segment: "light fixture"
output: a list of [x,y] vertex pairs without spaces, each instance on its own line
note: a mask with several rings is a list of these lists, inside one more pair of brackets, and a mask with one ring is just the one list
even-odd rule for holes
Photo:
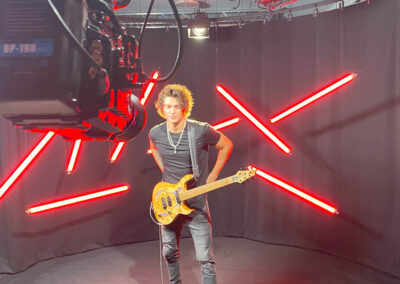
[[251,170],[256,170],[256,175],[276,185],[281,188],[310,203],[314,205],[319,208],[323,209],[332,214],[339,214],[339,213],[338,209],[306,193],[302,190],[291,185],[290,185],[286,182],[273,176],[272,175],[253,166],[249,166],[248,169]]
[[120,153],[125,144],[125,142],[121,141],[123,142],[118,142],[118,143],[114,150],[112,156],[111,154],[110,162],[113,163],[116,161],[119,156]]
[[238,117],[237,117],[227,120],[224,121],[219,123],[212,126],[215,130],[219,130],[224,128],[235,124],[239,122],[240,120],[240,118]]
[[357,73],[350,73],[340,78],[334,82],[325,87],[292,106],[281,112],[270,119],[270,123],[275,123],[305,107],[310,104],[326,95],[330,93],[353,80],[357,75]]
[[67,168],[67,173],[70,174],[72,173],[75,168],[75,165],[80,148],[82,140],[80,139],[76,139],[78,140],[75,140],[72,152],[71,153],[69,161]]
[[259,0],[257,1],[260,8],[260,5],[264,7],[268,10],[272,11],[277,9],[283,6],[286,6],[291,3],[296,2],[298,1],[296,0]]
[[221,86],[217,84],[216,88],[219,93],[241,113],[256,127],[281,150],[285,153],[287,154],[291,154],[291,149],[279,138],[271,131],[258,119],[252,114],[240,103],[226,90]]
[[148,84],[142,97],[140,100],[140,104],[143,106],[144,106],[155,85],[155,81],[157,80],[159,76],[159,72],[154,72],[152,78],[152,79]]
[[51,131],[45,135],[29,154],[17,168],[7,179],[1,186],[0,189],[0,200],[2,197],[22,174],[38,155],[44,148],[53,137],[55,133]]
[[[240,119],[239,117],[235,117],[216,124],[213,124],[212,126],[215,130],[219,130],[227,127],[230,126],[234,125],[240,121]],[[147,154],[152,154],[152,150],[150,149],[148,149],[147,152]]]
[[206,13],[205,13],[198,11],[197,12],[194,18],[188,22],[188,36],[189,38],[202,39],[209,38],[209,35],[210,21]]
[[25,212],[29,214],[33,214],[58,208],[63,207],[74,204],[96,199],[107,196],[123,192],[129,190],[129,185],[120,185],[122,186],[117,186],[110,188],[94,192],[87,194],[77,196],[59,200],[44,204],[28,208]]

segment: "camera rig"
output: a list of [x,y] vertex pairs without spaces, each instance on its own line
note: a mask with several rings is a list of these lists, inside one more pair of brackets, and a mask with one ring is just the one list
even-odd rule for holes
[[0,12],[0,113],[17,127],[30,131],[42,132],[53,131],[67,139],[128,141],[136,137],[144,127],[146,116],[145,111],[138,99],[147,78],[142,72],[140,60],[138,56],[138,43],[133,35],[128,35],[119,23],[114,13],[117,2],[101,0],[56,0],[53,7],[52,1],[40,0],[35,1],[25,0],[20,1],[2,0]]

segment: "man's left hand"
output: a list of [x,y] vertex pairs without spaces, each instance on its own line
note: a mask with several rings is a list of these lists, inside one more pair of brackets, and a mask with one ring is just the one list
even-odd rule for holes
[[217,180],[218,176],[217,174],[211,173],[210,173],[207,178],[206,183],[207,184],[213,182],[215,182]]

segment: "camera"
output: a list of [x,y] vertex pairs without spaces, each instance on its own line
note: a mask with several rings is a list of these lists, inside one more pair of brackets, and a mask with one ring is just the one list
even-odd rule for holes
[[136,137],[145,125],[146,113],[138,98],[146,81],[138,55],[138,43],[134,36],[128,35],[115,16],[114,9],[127,5],[131,1],[81,0],[58,0],[53,2],[45,0],[29,1],[2,0],[0,15],[0,114],[10,121],[16,126],[28,131],[43,132],[53,131],[67,139],[128,141]]

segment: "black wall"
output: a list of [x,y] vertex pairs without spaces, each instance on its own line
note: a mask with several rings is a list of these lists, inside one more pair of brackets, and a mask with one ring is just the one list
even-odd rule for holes
[[[240,167],[253,164],[284,180],[337,206],[340,215],[327,214],[259,178],[246,185],[233,185],[209,195],[215,236],[235,236],[272,243],[309,248],[342,257],[399,276],[400,201],[400,62],[400,3],[395,0],[378,0],[369,5],[362,4],[331,12],[297,18],[290,22],[279,20],[266,25],[256,24],[239,27],[212,29],[212,38],[206,41],[186,40],[182,63],[172,81],[187,85],[195,94],[195,105],[192,118],[214,123],[240,114],[215,91],[216,84],[224,85],[292,148],[293,154],[289,156],[281,152],[244,118],[236,126],[222,130],[234,143],[234,151],[220,177],[234,174]],[[158,239],[158,230],[147,215],[152,188],[161,176],[151,156],[146,154],[148,130],[162,120],[153,109],[155,94],[147,104],[148,119],[145,130],[123,150],[121,158],[113,166],[107,162],[114,144],[106,142],[84,143],[76,172],[68,177],[64,172],[71,145],[57,137],[0,202],[0,272],[18,272],[41,260],[110,245]],[[25,133],[13,127],[3,118],[0,122],[0,175],[2,181],[40,138],[39,134]],[[176,31],[152,31],[145,33],[143,46],[145,70],[149,73],[157,69],[165,74],[173,64],[177,48]],[[31,205],[121,183],[128,183],[132,190],[121,195],[35,216],[28,215],[23,211]],[[267,121],[271,116],[348,72],[355,72],[359,75],[353,82],[287,119],[272,125]],[[212,151],[210,164],[217,154]]]

